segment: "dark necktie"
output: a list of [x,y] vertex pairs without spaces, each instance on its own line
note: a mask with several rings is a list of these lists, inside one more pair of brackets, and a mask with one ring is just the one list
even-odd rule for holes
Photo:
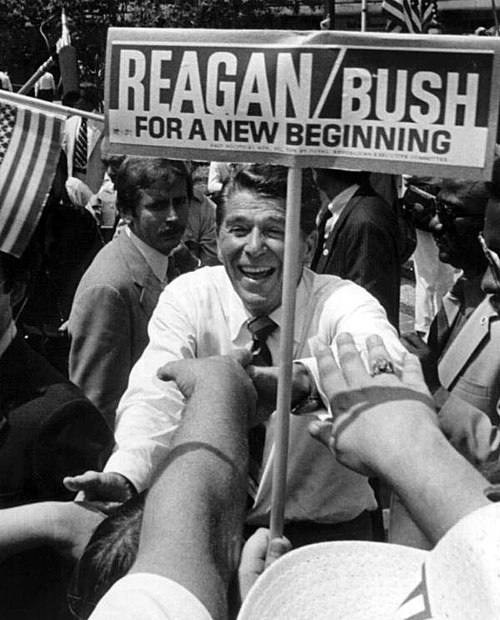
[[88,151],[87,120],[87,119],[82,117],[78,134],[75,144],[73,163],[74,171],[82,174],[86,174]]
[[[273,320],[266,316],[260,316],[252,319],[247,323],[247,327],[252,336],[252,345],[251,349],[252,357],[251,363],[256,366],[272,366],[272,356],[266,341],[271,334],[278,326]],[[255,498],[260,478],[264,450],[266,431],[265,425],[262,422],[249,431],[249,494],[252,500]]]
[[316,249],[311,264],[311,269],[315,270],[322,256],[325,240],[325,234],[326,224],[328,220],[332,217],[332,213],[329,208],[326,208],[322,215],[318,225],[318,233]]
[[266,341],[273,331],[277,328],[277,324],[273,320],[266,316],[259,316],[248,321],[247,327],[252,336],[252,345],[251,349],[252,357],[252,364],[256,366],[272,366],[272,356]]

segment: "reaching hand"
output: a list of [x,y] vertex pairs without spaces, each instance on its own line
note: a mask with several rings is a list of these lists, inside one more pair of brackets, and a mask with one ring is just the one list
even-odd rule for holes
[[236,380],[242,382],[248,391],[250,399],[255,400],[255,391],[244,370],[250,360],[250,352],[244,349],[238,349],[225,356],[216,356],[199,359],[186,359],[170,362],[158,369],[157,374],[158,378],[164,381],[174,380],[186,399],[190,398],[197,387],[215,382],[226,381],[230,382]]
[[291,550],[291,543],[287,538],[283,537],[277,538],[270,540],[270,531],[265,528],[259,528],[248,540],[245,544],[242,551],[238,572],[238,577],[241,601],[243,601],[253,584],[257,579],[272,563],[283,555]]
[[[64,477],[63,482],[64,486],[69,490],[78,493],[76,500],[81,501],[113,503],[121,503],[131,498],[135,493],[134,487],[126,477],[118,473],[110,472],[104,472],[88,471],[83,474],[72,477]],[[100,506],[104,508],[107,506]]]
[[[342,464],[359,473],[377,477],[391,459],[391,455],[400,451],[399,437],[401,433],[410,433],[421,424],[430,424],[437,427],[433,401],[425,385],[418,360],[413,356],[407,355],[404,360],[402,379],[387,371],[372,376],[367,372],[350,334],[340,334],[337,340],[340,368],[337,364],[329,347],[317,340],[314,344],[314,350],[318,365],[322,387],[331,405],[333,418],[325,421],[314,420],[309,427],[311,434],[327,446]],[[380,336],[372,336],[367,339],[369,367],[380,366],[380,362],[390,362],[390,357]]]
[[[246,369],[248,374],[252,380],[258,395],[257,410],[257,416],[261,422],[265,420],[276,410],[277,391],[279,370],[277,366],[256,366],[249,364]],[[295,362],[292,367],[292,407],[297,403],[305,398],[310,394],[311,388],[309,375],[302,363]]]

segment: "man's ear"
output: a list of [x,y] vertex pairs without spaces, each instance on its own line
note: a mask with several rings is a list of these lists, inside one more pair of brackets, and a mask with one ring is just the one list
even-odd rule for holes
[[303,258],[303,263],[308,266],[312,261],[317,244],[318,235],[317,230],[313,230],[308,236],[306,240],[306,247]]

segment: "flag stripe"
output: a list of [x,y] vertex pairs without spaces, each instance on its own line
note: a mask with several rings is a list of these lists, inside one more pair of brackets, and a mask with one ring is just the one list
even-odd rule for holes
[[[36,162],[36,166],[34,170],[31,192],[32,199],[28,196],[25,200],[31,203],[30,216],[23,221],[20,233],[14,249],[17,253],[21,253],[26,246],[41,216],[42,212],[40,205],[44,206],[50,190],[56,172],[57,164],[60,155],[62,134],[61,133],[62,125],[49,117],[45,134],[49,139],[48,148],[42,149],[47,152],[46,156],[42,151]],[[46,165],[46,161],[54,162],[49,171]]]
[[437,11],[435,0],[383,0],[382,5],[382,12],[386,14],[387,18],[387,30],[395,32],[423,33],[427,27],[435,16]]
[[[0,225],[0,243],[6,234],[6,229],[11,213],[12,207],[7,204],[7,194],[12,186],[14,177],[18,172],[18,167],[22,154],[24,146],[24,136],[28,129],[30,124],[29,117],[22,108],[18,108],[16,121],[10,141],[9,146],[5,154],[1,167],[3,180],[1,185],[0,196],[1,214]],[[5,169],[8,176],[4,176]]]
[[62,118],[41,113],[37,110],[17,105],[17,116],[6,152],[0,166],[0,250],[18,256],[22,254],[39,219],[55,173],[62,141]]
[[33,190],[40,181],[40,178],[46,163],[42,159],[43,155],[42,150],[42,144],[45,137],[46,117],[37,115],[33,118],[30,127],[30,138],[28,145],[32,145],[30,154],[25,173],[26,177],[26,181],[13,198],[15,205],[23,205],[26,216],[19,221],[18,225],[12,227],[6,240],[6,244],[13,244],[13,250],[16,239],[20,241],[22,229],[28,225],[34,227],[33,222],[33,217],[35,217],[39,206],[35,201],[35,194]]
[[39,115],[34,115],[27,111],[23,111],[23,123],[20,142],[17,146],[9,174],[10,179],[6,182],[4,195],[0,195],[0,201],[7,214],[7,219],[2,229],[2,235],[0,239],[2,247],[8,248],[12,251],[15,240],[20,230],[23,219],[29,217],[29,212],[25,212],[23,201],[33,170],[33,159],[36,155],[38,138],[42,136],[38,130]]

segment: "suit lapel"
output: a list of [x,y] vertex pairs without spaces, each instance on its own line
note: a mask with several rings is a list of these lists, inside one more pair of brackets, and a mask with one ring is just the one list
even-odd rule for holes
[[470,360],[475,351],[489,333],[490,325],[490,321],[498,316],[486,298],[475,310],[463,326],[459,334],[452,343],[439,362],[439,376],[442,384],[447,390],[454,381],[463,368]]
[[448,293],[444,298],[436,316],[431,325],[429,333],[428,342],[431,350],[435,351],[437,356],[440,356],[449,338],[452,327],[458,315],[460,308],[460,299]]
[[118,237],[118,240],[123,257],[127,265],[133,281],[140,290],[140,294],[139,303],[147,315],[150,316],[157,304],[159,296],[163,290],[160,282],[154,274],[143,256],[130,239],[125,231],[122,231]]
[[[330,255],[334,247],[340,233],[349,215],[361,198],[356,193],[352,199],[347,204],[342,211],[329,236],[323,249],[323,240],[318,239],[319,256],[316,269],[317,273],[322,273],[330,259]],[[323,253],[326,248],[327,254]]]

